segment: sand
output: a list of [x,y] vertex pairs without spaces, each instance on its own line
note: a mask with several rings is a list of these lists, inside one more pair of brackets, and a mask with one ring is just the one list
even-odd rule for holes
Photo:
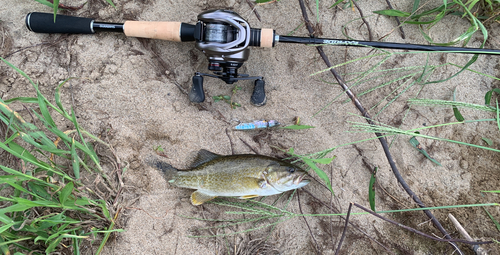
[[[214,224],[180,216],[219,219],[242,218],[223,213],[233,209],[213,204],[194,206],[189,203],[190,190],[170,187],[158,172],[141,162],[160,145],[168,162],[177,168],[187,168],[194,152],[203,148],[222,155],[254,153],[249,146],[264,155],[285,156],[279,149],[294,148],[296,154],[303,155],[374,137],[373,133],[353,133],[352,122],[363,122],[353,104],[349,102],[329,72],[310,75],[327,68],[314,47],[281,43],[270,49],[252,48],[249,59],[238,72],[265,77],[268,102],[263,108],[250,105],[253,81],[237,82],[241,89],[232,98],[242,106],[232,110],[225,102],[214,102],[212,96],[232,94],[233,86],[212,78],[205,78],[206,101],[199,106],[191,103],[183,90],[189,90],[194,72],[208,72],[206,57],[190,43],[184,43],[132,38],[119,33],[103,33],[91,35],[38,34],[28,31],[24,24],[25,15],[31,11],[51,12],[50,8],[32,1],[14,3],[2,0],[0,12],[2,38],[0,53],[39,83],[42,93],[52,99],[58,83],[69,77],[76,77],[62,88],[63,104],[74,107],[81,126],[93,134],[107,134],[120,159],[130,164],[123,176],[125,186],[116,206],[122,208],[117,227],[126,231],[112,236],[103,254],[299,254],[334,254],[345,222],[337,217],[296,217],[272,227],[226,237],[190,238],[192,234],[211,235],[241,231],[266,224],[234,226],[209,230],[198,230]],[[442,166],[432,163],[410,145],[408,135],[391,140],[391,152],[402,175],[426,206],[486,203],[498,201],[496,194],[480,194],[481,190],[498,190],[498,153],[447,142],[420,138],[422,145]],[[282,36],[294,31],[303,21],[298,1],[281,1],[255,7],[261,18],[260,22],[246,1],[223,0],[211,1],[116,1],[116,10],[105,2],[92,0],[78,11],[61,13],[109,22],[122,22],[126,20],[157,21],[179,21],[194,24],[198,13],[211,9],[228,9],[239,13],[252,27],[272,28]],[[369,207],[368,186],[372,169],[378,166],[377,211],[418,207],[396,181],[378,140],[339,147],[327,156],[337,156],[330,165],[319,165],[331,179],[335,197],[315,181],[304,188],[326,203],[345,213],[351,201]],[[359,98],[376,121],[406,130],[456,121],[451,107],[408,106],[408,98],[452,100],[454,90],[458,101],[483,105],[485,92],[499,86],[495,80],[470,72],[465,72],[446,82],[412,86],[386,108],[382,108],[411,82],[399,81]],[[421,237],[369,215],[351,216],[351,221],[371,237],[398,254],[452,254],[451,245]],[[343,25],[351,38],[368,41],[368,31],[359,19],[359,12],[349,9],[328,8],[334,2],[320,1],[319,16],[315,15],[315,1],[309,1],[309,19],[323,31],[320,37],[344,39]],[[498,128],[494,122],[478,122],[422,130],[425,134],[499,149]],[[359,5],[367,18],[375,39],[385,36],[387,41],[426,44],[417,26],[405,26],[406,39],[401,38],[394,19],[372,14],[374,10],[387,9],[385,1],[359,1]],[[448,213],[453,213],[474,238],[498,238],[498,232],[482,208],[435,210],[435,215],[454,238],[462,238],[447,218]],[[432,66],[448,62],[464,65],[472,56],[454,54],[434,53],[430,54],[395,55],[382,64],[380,69],[422,66],[428,61]],[[0,94],[3,100],[20,96],[35,96],[34,90],[26,80],[5,65],[0,65]],[[350,226],[340,254],[386,254],[385,250],[358,230]],[[292,125],[298,116],[302,123],[316,128],[303,130],[233,131],[233,127],[240,121],[275,119],[285,125]],[[452,40],[468,28],[468,21],[451,15],[435,26],[430,33],[438,43]],[[384,215],[430,235],[443,236],[421,211]],[[329,209],[304,191],[299,191],[300,205],[296,193],[286,210],[296,213],[332,213]],[[324,47],[331,62],[337,64],[371,54],[370,48]],[[470,69],[496,77],[499,57],[481,56]],[[367,70],[379,60],[367,59],[336,69],[343,74]],[[360,84],[352,89],[354,93],[360,93],[389,81],[386,76]],[[459,70],[455,67],[447,66],[434,71],[428,80],[444,79]],[[495,118],[492,113],[461,109],[465,119]],[[500,48],[498,25],[492,25],[487,48]],[[411,10],[413,1],[392,2],[396,9]],[[300,26],[293,36],[308,36],[305,26]],[[83,251],[89,255],[97,247],[88,241]],[[479,35],[467,46],[478,47],[482,41]],[[498,253],[498,246],[484,245],[493,254]],[[487,207],[498,220],[499,208]],[[285,207],[287,195],[276,203],[281,208]],[[460,245],[465,254],[473,254],[468,246]],[[490,138],[494,145],[488,146],[482,137]],[[271,204],[278,195],[263,201]],[[65,4],[78,6],[82,0]],[[349,82],[355,75],[346,75],[345,79]]]

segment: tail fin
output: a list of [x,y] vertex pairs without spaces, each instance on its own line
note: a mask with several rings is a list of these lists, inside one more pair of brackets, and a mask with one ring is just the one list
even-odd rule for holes
[[144,161],[146,164],[161,171],[164,175],[164,177],[168,182],[172,182],[174,177],[178,170],[169,164],[164,161],[163,161],[152,155],[149,155]]

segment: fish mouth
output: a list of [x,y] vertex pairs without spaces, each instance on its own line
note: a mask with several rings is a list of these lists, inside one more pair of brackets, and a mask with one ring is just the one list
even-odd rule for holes
[[310,181],[309,179],[305,179],[309,176],[308,175],[307,173],[304,174],[299,176],[292,182],[297,185],[303,184],[304,185],[309,183]]

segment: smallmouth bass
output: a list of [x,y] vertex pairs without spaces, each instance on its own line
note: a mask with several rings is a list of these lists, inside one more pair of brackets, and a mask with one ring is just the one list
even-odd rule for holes
[[241,199],[246,199],[261,196],[268,196],[282,193],[291,190],[300,188],[308,184],[311,181],[305,178],[309,175],[299,167],[281,160],[267,156],[250,154],[230,155],[225,156],[216,154],[202,149],[198,153],[190,169],[182,170],[174,168],[169,164],[156,158],[149,158],[145,160],[147,164],[162,171],[165,175],[166,180],[173,186],[185,188],[196,189],[191,195],[191,201],[193,205],[200,205],[219,196],[228,197],[237,197]]

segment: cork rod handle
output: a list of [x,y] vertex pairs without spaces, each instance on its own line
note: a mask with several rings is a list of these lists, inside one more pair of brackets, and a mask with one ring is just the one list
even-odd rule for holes
[[269,47],[269,48],[274,46],[274,30],[272,29],[261,28],[261,36],[260,47]]
[[181,40],[181,35],[180,31],[181,27],[181,22],[167,22],[129,21],[124,22],[124,32],[126,36],[132,37],[136,37],[156,39],[173,41],[180,42]]

